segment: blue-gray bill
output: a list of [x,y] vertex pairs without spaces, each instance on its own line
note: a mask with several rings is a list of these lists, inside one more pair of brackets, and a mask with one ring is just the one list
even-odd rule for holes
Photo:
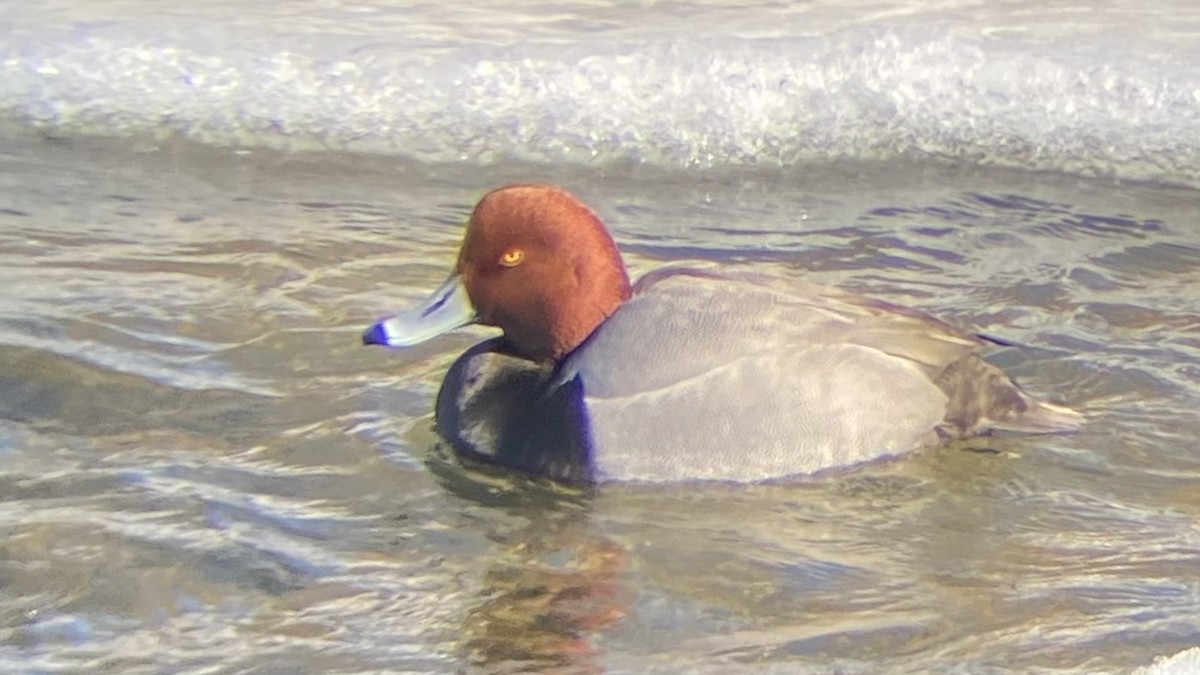
[[364,332],[363,343],[395,347],[403,347],[416,345],[451,330],[473,323],[475,319],[475,312],[459,274],[454,274],[425,301],[413,309],[379,321]]

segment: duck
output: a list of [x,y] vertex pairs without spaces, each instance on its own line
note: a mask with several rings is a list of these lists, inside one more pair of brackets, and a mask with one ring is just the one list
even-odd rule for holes
[[651,271],[632,284],[613,236],[595,212],[569,191],[550,184],[515,184],[488,191],[471,212],[455,265],[447,281],[418,306],[375,322],[363,334],[363,343],[404,349],[473,323],[499,328],[502,334],[472,346],[450,365],[436,397],[434,425],[457,456],[509,470],[571,483],[715,481],[749,483],[826,473],[910,453],[955,439],[995,433],[1059,433],[1077,430],[1084,417],[1068,407],[1035,399],[982,355],[990,341],[914,309],[799,280],[717,269],[671,266]]

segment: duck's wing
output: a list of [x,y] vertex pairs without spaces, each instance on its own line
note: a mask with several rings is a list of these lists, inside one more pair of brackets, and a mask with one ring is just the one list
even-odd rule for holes
[[1061,431],[1079,424],[1073,412],[1033,401],[996,367],[981,359],[982,340],[921,312],[829,288],[673,270],[640,283],[633,298],[616,313],[564,365],[563,372],[582,381],[599,470],[610,475],[656,479],[693,476],[738,480],[820,471],[909,451],[938,439],[997,429],[1032,432]]
[[827,287],[746,275],[736,277],[685,268],[670,268],[650,274],[638,283],[634,296],[609,319],[571,359],[571,367],[589,371],[589,394],[604,397],[651,390],[706,373],[748,356],[774,350],[856,346],[912,362],[934,378],[954,362],[982,350],[982,340],[921,312]]
[[[582,383],[597,470],[602,477],[658,481],[698,478],[743,481],[817,472],[910,451],[934,440],[948,400],[915,359],[890,353],[922,354],[934,362],[940,349],[974,349],[972,342],[945,338],[926,328],[927,338],[914,339],[901,329],[870,323],[885,316],[877,306],[851,304],[812,293],[792,295],[766,284],[683,274],[665,278],[639,292],[604,324],[562,369]],[[879,349],[894,336],[910,337],[901,348]],[[924,327],[918,317],[911,326]]]

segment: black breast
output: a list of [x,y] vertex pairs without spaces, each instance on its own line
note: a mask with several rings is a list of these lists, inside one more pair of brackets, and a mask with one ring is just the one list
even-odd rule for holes
[[570,482],[592,482],[594,475],[591,460],[590,435],[581,382],[577,377],[562,382],[552,365],[534,363],[505,353],[501,338],[477,344],[457,359],[448,372],[437,398],[436,421],[439,433],[450,442],[455,452],[470,459],[505,466],[522,472]]

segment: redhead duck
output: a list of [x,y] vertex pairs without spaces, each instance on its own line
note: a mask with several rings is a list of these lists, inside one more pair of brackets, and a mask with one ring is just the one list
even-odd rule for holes
[[451,366],[436,399],[436,427],[460,455],[570,482],[716,480],[746,482],[826,471],[912,451],[944,440],[996,431],[1047,433],[1075,429],[1083,418],[1069,409],[1035,400],[979,355],[986,342],[921,312],[826,287],[688,268],[669,268],[652,272],[631,285],[616,245],[599,217],[572,194],[551,185],[507,186],[487,193],[473,210],[452,277],[419,307],[376,323],[362,335],[365,344],[408,347],[472,322],[500,328],[504,334],[470,348]]

